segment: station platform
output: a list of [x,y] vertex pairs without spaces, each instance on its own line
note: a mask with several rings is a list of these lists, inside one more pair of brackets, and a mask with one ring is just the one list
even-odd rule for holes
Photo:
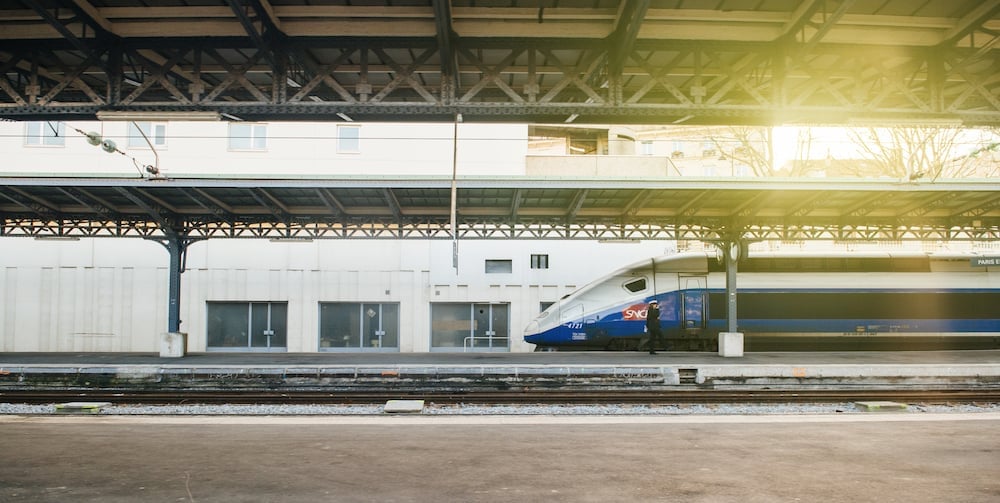
[[659,389],[677,387],[712,389],[839,389],[862,386],[877,389],[1000,389],[1000,350],[975,351],[849,352],[791,352],[745,353],[744,357],[726,358],[713,353],[661,352],[655,355],[638,352],[439,353],[190,353],[180,358],[164,358],[152,353],[0,353],[0,390],[92,388],[157,390],[200,389],[267,389],[271,390],[453,392],[541,388],[550,389]]

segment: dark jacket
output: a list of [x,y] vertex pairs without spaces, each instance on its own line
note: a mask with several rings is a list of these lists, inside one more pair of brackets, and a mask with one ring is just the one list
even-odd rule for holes
[[647,328],[653,328],[660,329],[660,311],[657,305],[650,305],[647,310],[646,323]]

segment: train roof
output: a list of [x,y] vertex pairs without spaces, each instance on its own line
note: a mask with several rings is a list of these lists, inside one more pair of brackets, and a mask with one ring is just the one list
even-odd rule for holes
[[[930,272],[932,262],[967,262],[980,255],[971,253],[898,252],[894,251],[870,252],[833,251],[829,252],[753,252],[738,264],[739,272]],[[725,264],[716,252],[688,252],[661,256],[638,262],[607,275],[620,276],[655,267],[658,272],[725,272]]]
[[[739,273],[765,272],[770,273],[796,273],[853,272],[865,273],[880,272],[932,272],[932,263],[952,262],[962,264],[971,270],[971,259],[983,255],[971,253],[894,252],[863,252],[833,251],[829,252],[757,252],[738,262]],[[658,272],[704,273],[725,271],[725,264],[714,251],[686,252],[649,258],[618,269],[596,278],[576,291],[583,291],[616,277],[640,276],[654,269]],[[962,266],[945,266],[943,270],[956,270]]]

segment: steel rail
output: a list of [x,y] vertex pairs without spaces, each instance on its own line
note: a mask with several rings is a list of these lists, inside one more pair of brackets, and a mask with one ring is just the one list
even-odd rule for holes
[[1000,388],[980,389],[916,390],[884,389],[852,389],[714,390],[692,389],[610,391],[551,391],[529,390],[449,392],[391,391],[231,391],[207,390],[166,392],[91,390],[0,390],[0,403],[56,403],[72,401],[97,401],[123,404],[372,404],[394,399],[420,399],[439,404],[621,404],[626,403],[669,404],[798,403],[836,403],[879,400],[913,403],[1000,403]]

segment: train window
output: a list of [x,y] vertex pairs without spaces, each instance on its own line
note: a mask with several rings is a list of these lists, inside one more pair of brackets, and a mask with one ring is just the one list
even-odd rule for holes
[[634,293],[642,291],[647,288],[647,282],[645,278],[640,278],[632,280],[625,283],[623,286],[628,292]]

